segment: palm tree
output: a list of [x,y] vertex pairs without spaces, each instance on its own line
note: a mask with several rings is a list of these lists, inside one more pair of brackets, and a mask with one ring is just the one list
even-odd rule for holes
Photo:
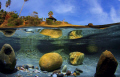
[[49,17],[52,17],[53,13],[51,10],[48,14]]
[[1,1],[0,3],[0,10],[1,8]]
[[11,0],[7,0],[9,1],[6,1],[6,4],[5,7],[6,5],[5,9],[5,11],[7,7],[10,6],[11,2]]
[[[8,0],[9,7],[11,3],[11,0]],[[10,7],[9,8],[10,8]]]
[[36,11],[33,11],[33,17],[37,17],[36,16],[38,17],[37,13],[38,14]]
[[24,1],[23,5],[19,14],[19,18],[21,13],[21,12],[26,1],[27,1],[29,0],[24,0]]
[[5,11],[8,6],[8,1],[6,1],[6,3],[5,7],[6,5],[5,9]]

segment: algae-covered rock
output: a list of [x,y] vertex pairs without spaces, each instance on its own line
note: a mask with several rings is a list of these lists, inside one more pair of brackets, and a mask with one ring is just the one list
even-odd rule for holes
[[82,31],[83,30],[74,30],[70,32],[69,35],[69,39],[77,39],[83,37],[82,33],[81,35]]
[[12,49],[11,45],[7,44],[4,44],[0,52],[0,71],[9,71],[14,70],[16,63],[15,54],[13,48]]
[[116,59],[112,53],[109,51],[107,50],[103,52],[100,57],[96,68],[96,76],[99,75],[97,76],[104,77],[109,77],[113,76],[117,68],[118,64],[117,60]]
[[63,59],[62,61],[62,56],[60,54],[56,53],[47,53],[45,54],[41,57],[39,61],[39,65],[41,69],[41,70],[48,71],[52,71],[57,69],[62,65]]
[[82,63],[84,59],[84,53],[78,52],[72,52],[69,54],[70,58],[70,63],[73,65],[77,65],[82,64]]
[[39,33],[47,36],[50,36],[50,38],[58,38],[62,36],[62,31],[58,29],[44,29]]

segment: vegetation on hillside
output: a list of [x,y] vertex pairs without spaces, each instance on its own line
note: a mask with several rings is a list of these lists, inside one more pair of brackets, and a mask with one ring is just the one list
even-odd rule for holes
[[7,14],[7,12],[2,9],[1,11],[0,9],[0,25],[4,22],[5,18],[5,17]]
[[[39,18],[37,14],[38,14],[38,13],[34,11],[32,16],[23,16],[19,17],[18,13],[14,12],[15,11],[11,12],[7,12],[2,9],[1,11],[0,9],[0,26],[5,20],[9,21],[7,22],[7,26],[17,26],[21,25],[28,26],[38,26],[43,22],[43,18]],[[48,25],[59,25],[63,22],[61,21],[57,21],[53,22],[53,20],[46,18],[45,24],[46,23]],[[64,23],[69,24],[67,22]],[[52,16],[51,14],[50,16]],[[45,21],[45,18],[44,19]]]
[[[1,4],[2,5],[0,1],[0,7],[1,11],[0,9],[0,25],[8,24],[6,25],[9,26],[21,26],[19,25],[28,26],[37,26],[41,25],[42,21],[43,22],[45,22],[46,25],[59,25],[63,22],[61,21],[54,21],[50,19],[46,18],[46,20],[44,17],[44,21],[43,20],[43,18],[39,18],[38,15],[39,14],[35,11],[34,10],[31,16],[20,16],[22,10],[25,3],[26,2],[29,0],[24,0],[24,2],[19,14],[19,16],[17,12],[16,14],[16,11],[10,12],[6,12],[6,11],[2,9],[1,8]],[[7,0],[9,1],[6,1],[5,9],[9,6],[10,6],[11,2],[11,0]],[[53,12],[51,11],[49,12],[48,13],[49,18],[52,18]],[[69,24],[67,22],[64,23]]]

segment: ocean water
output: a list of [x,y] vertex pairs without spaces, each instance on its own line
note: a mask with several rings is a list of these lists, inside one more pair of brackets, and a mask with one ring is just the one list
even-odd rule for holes
[[[90,28],[69,28],[71,27],[63,28],[54,28],[38,27],[34,27],[16,28],[8,28],[0,29],[0,50],[5,43],[10,44],[14,50],[17,61],[16,65],[20,65],[31,64],[35,66],[39,67],[39,69],[40,73],[33,73],[29,72],[17,71],[13,73],[10,74],[0,73],[0,77],[17,77],[16,75],[20,74],[24,77],[36,77],[34,76],[38,75],[38,77],[51,77],[48,75],[52,72],[44,73],[40,70],[39,64],[39,60],[45,53],[54,52],[60,53],[60,54],[63,58],[63,62],[61,68],[60,68],[61,70],[64,65],[67,65],[67,69],[73,72],[74,72],[75,68],[78,68],[82,70],[84,72],[77,76],[78,77],[94,77],[96,70],[97,63],[102,52],[103,52],[106,50],[111,51],[111,52],[117,60],[118,64],[115,74],[116,77],[119,77],[120,75],[120,25],[114,25],[112,26],[104,29]],[[85,54],[83,62],[81,65],[74,66],[70,64],[69,59],[69,53],[74,52],[74,51],[78,51],[83,53]],[[89,49],[87,48],[91,46],[95,46],[94,47]],[[71,32],[73,32],[73,35],[71,35]],[[31,71],[35,69],[29,69]],[[68,76],[71,77],[75,77],[73,76]],[[74,33],[75,31],[75,35]]]

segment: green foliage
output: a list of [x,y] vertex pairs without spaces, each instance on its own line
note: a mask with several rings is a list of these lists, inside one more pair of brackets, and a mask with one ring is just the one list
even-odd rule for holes
[[20,17],[15,13],[11,15],[11,17],[16,18]]
[[9,22],[14,21],[14,18],[12,17],[8,19],[8,23],[11,23]]
[[53,12],[51,10],[48,14],[48,16],[52,16],[53,14]]
[[28,22],[28,26],[35,26],[40,24],[41,23],[41,19],[35,17],[27,16],[24,18],[25,19],[23,20]]
[[27,16],[26,15],[25,20],[29,20],[31,17],[32,16]]
[[0,9],[0,25],[4,22],[5,18],[5,17],[7,14],[7,12],[2,9],[1,11]]
[[22,19],[18,19],[10,18],[8,22],[8,26],[18,26],[23,24],[23,20]]
[[64,22],[64,23],[69,24],[68,22]]
[[37,18],[41,21],[43,21],[43,18]]
[[3,8],[0,12],[4,12]]
[[56,21],[52,24],[55,25],[59,25],[63,22],[59,21]]
[[1,8],[1,1],[0,3],[0,10]]
[[46,23],[49,25],[52,25],[53,24],[53,20],[49,19],[46,19]]

